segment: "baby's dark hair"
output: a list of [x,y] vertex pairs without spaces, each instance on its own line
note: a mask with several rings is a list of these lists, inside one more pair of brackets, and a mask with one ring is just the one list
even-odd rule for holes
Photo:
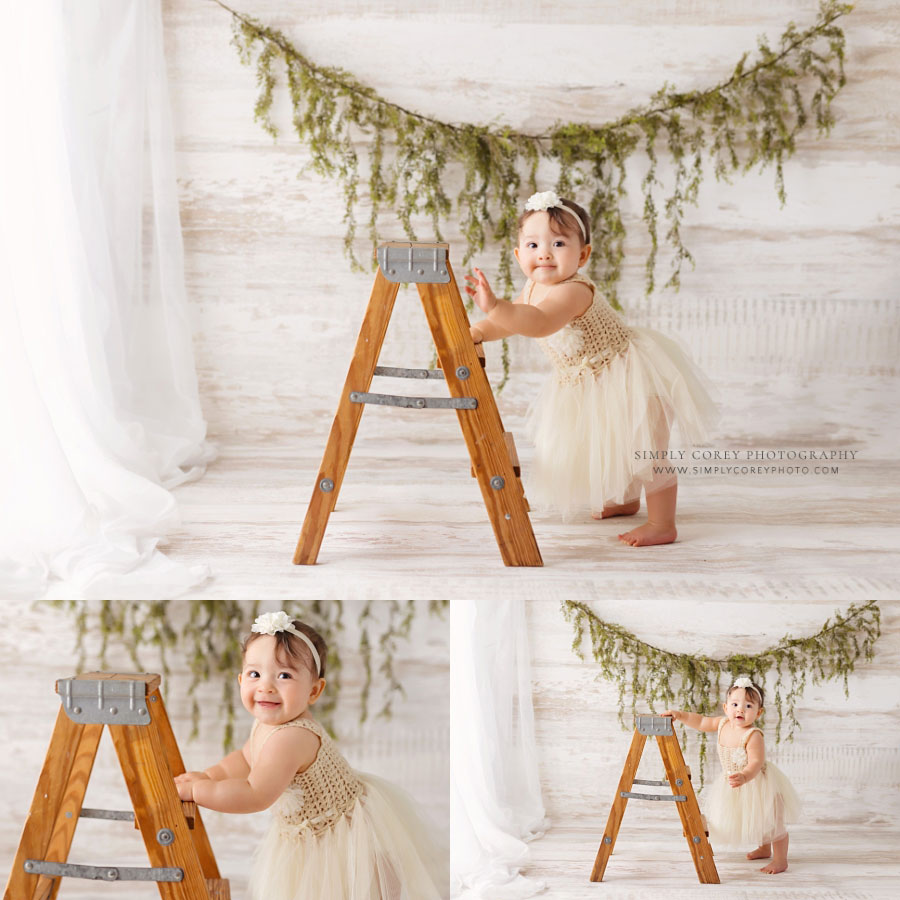
[[753,681],[748,688],[741,685],[733,684],[728,690],[726,694],[726,702],[732,691],[739,689],[744,689],[747,695],[752,699],[757,701],[760,708],[764,708],[764,689]]
[[[570,235],[574,234],[584,245],[590,244],[591,236],[590,217],[583,207],[571,200],[561,199],[565,212],[559,207],[551,207],[545,211],[549,214],[551,231],[561,234]],[[517,228],[520,233],[525,222],[537,210],[527,210],[518,219]],[[580,230],[570,219],[570,215],[575,216],[581,221],[585,230],[583,237]]]
[[[307,644],[300,638],[288,631],[280,631],[275,634],[276,642],[276,655],[282,655],[293,662],[306,666],[315,677],[325,678],[327,645],[323,638],[315,629],[299,620],[294,619],[291,623],[295,629],[306,635],[312,642],[315,647],[320,659],[320,670],[317,674],[314,658]],[[263,634],[252,632],[241,644],[242,655],[245,655],[248,647]]]

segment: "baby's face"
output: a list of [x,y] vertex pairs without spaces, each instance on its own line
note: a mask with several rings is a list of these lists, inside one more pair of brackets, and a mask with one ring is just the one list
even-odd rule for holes
[[762,711],[753,694],[749,694],[744,688],[736,688],[729,695],[724,704],[724,711],[730,723],[738,727],[749,727],[757,718]]
[[514,253],[525,276],[540,284],[554,284],[559,283],[574,275],[590,254],[590,247],[582,245],[578,236],[573,233],[564,234],[552,230],[550,216],[546,211],[533,213],[524,221]]
[[290,657],[276,655],[277,641],[274,636],[264,635],[251,642],[245,655],[243,668],[239,679],[242,703],[251,715],[262,723],[275,726],[293,720],[304,713],[321,692],[322,680],[315,677],[308,667],[296,664]]

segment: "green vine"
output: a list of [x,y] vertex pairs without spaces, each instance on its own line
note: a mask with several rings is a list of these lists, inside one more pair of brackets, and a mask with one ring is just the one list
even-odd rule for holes
[[[239,706],[236,675],[241,670],[241,642],[259,611],[260,601],[87,601],[53,601],[53,605],[72,614],[79,671],[89,667],[107,668],[109,648],[115,644],[124,648],[136,669],[143,670],[140,649],[152,647],[158,651],[162,675],[169,676],[171,656],[177,653],[186,663],[192,676],[185,693],[191,698],[192,739],[197,736],[204,715],[197,691],[208,683],[219,684],[221,690],[218,717],[221,724],[224,749],[229,750],[234,746],[235,711]],[[375,604],[366,602],[359,616],[360,636],[359,648],[364,668],[360,721],[367,721],[373,704],[372,688],[376,672],[380,677],[378,716],[390,717],[395,699],[404,692],[395,672],[395,661],[400,642],[408,638],[418,608],[416,602]],[[340,650],[341,633],[345,630],[343,602],[317,600],[291,603],[288,612],[312,625],[321,633],[329,647],[326,665],[328,688],[317,705],[315,714],[332,731],[333,715],[341,693],[343,661]],[[428,614],[442,617],[446,610],[446,602],[431,602],[427,607]]]
[[[274,139],[279,132],[271,117],[279,71],[284,70],[292,107],[294,132],[311,154],[311,168],[318,174],[339,179],[344,194],[345,250],[354,268],[362,269],[354,251],[362,185],[368,206],[367,231],[376,245],[380,212],[396,217],[410,240],[417,240],[412,217],[425,214],[438,241],[455,204],[445,191],[447,168],[462,172],[462,186],[454,200],[465,242],[464,267],[492,240],[499,245],[498,268],[503,291],[513,291],[512,252],[524,192],[536,191],[538,165],[545,160],[557,167],[556,191],[579,198],[591,213],[593,238],[591,274],[617,309],[626,231],[622,210],[626,196],[626,164],[637,153],[645,154],[648,168],[642,180],[643,218],[651,242],[644,270],[648,295],[655,287],[660,226],[672,255],[667,287],[678,289],[683,265],[694,261],[680,233],[687,204],[696,204],[706,159],[718,180],[728,180],[732,174],[772,166],[778,198],[785,203],[784,162],[795,152],[797,136],[812,122],[819,136],[827,135],[836,119],[830,105],[844,83],[845,36],[837,21],[854,7],[838,0],[821,0],[817,21],[803,30],[790,23],[774,48],[762,35],[753,62],[745,52],[729,76],[708,89],[684,92],[665,83],[646,103],[605,124],[557,123],[545,134],[526,134],[509,127],[448,123],[401,107],[339,68],[317,65],[293,45],[284,33],[215,1],[232,15],[235,45],[244,64],[255,65],[259,91],[254,112],[257,121]],[[675,167],[668,191],[658,177],[658,151],[664,148]],[[368,136],[366,173],[361,172],[356,148],[361,135]],[[508,346],[503,342],[503,385],[509,377]]]
[[[849,676],[860,658],[870,661],[874,655],[874,645],[880,634],[880,610],[876,601],[850,606],[845,613],[836,612],[815,635],[802,638],[784,637],[775,645],[755,654],[734,654],[720,659],[664,650],[643,641],[622,627],[602,620],[587,604],[565,600],[562,605],[563,615],[574,627],[572,649],[584,660],[583,643],[588,638],[592,657],[600,666],[600,676],[614,682],[618,689],[619,720],[623,727],[631,728],[625,717],[627,692],[631,694],[630,713],[633,719],[639,704],[654,710],[674,707],[715,715],[723,696],[723,676],[732,681],[740,674],[747,674],[762,685],[774,685],[774,696],[767,697],[766,706],[777,710],[775,742],[781,742],[783,725],[787,726],[786,740],[792,741],[795,730],[801,727],[794,708],[810,680],[812,684],[840,678],[843,682],[845,696],[849,696]],[[706,756],[706,734],[700,732],[701,784]]]

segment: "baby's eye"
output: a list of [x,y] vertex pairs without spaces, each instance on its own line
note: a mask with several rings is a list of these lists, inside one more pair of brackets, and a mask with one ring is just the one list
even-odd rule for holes
[[246,673],[248,678],[259,678],[259,674],[256,670],[252,670]]
[[529,249],[535,249],[537,245],[536,242],[531,241],[533,242],[527,242],[525,246]]
[[291,673],[286,672],[282,672],[278,674],[277,678],[291,679],[292,677]]
[[558,241],[554,241],[553,246],[556,247],[561,247],[565,246],[565,242],[561,240],[556,240]]

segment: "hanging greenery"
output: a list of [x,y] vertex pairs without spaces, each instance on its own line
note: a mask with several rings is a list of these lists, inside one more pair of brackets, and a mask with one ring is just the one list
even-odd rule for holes
[[[747,674],[764,687],[768,685],[766,709],[776,708],[775,742],[781,742],[783,724],[787,726],[786,740],[792,740],[795,730],[800,727],[794,708],[810,680],[814,684],[840,678],[843,682],[845,696],[849,696],[849,676],[859,659],[871,660],[880,631],[880,610],[876,601],[850,606],[845,613],[835,613],[816,634],[805,638],[783,637],[777,644],[755,654],[733,654],[721,659],[664,650],[647,643],[620,626],[603,621],[586,603],[565,600],[562,605],[563,614],[574,627],[573,650],[582,660],[584,639],[589,639],[591,656],[600,665],[600,675],[618,685],[619,722],[629,730],[639,707],[662,711],[668,708],[684,709],[716,716],[728,685],[740,674]],[[701,784],[706,753],[707,734],[700,732]],[[631,697],[628,720],[625,715],[627,692]]]
[[[207,683],[220,684],[221,691],[218,717],[222,724],[223,746],[229,751],[234,745],[235,711],[239,706],[236,677],[242,666],[241,644],[259,610],[260,601],[70,601],[53,601],[54,606],[67,609],[73,616],[78,669],[106,668],[109,648],[115,644],[124,647],[137,670],[145,670],[140,654],[150,648],[157,650],[163,675],[169,676],[171,656],[175,654],[188,665],[192,678],[185,691],[191,699],[192,737],[197,736],[203,715],[197,691]],[[359,649],[364,675],[361,700],[360,723],[372,716],[390,717],[396,698],[404,693],[395,673],[395,661],[401,641],[407,639],[419,607],[414,600],[401,604],[396,601],[365,602],[359,616]],[[318,629],[328,645],[326,668],[328,688],[316,707],[317,718],[330,729],[342,685],[342,641],[345,607],[341,601],[290,602],[287,611]],[[444,616],[446,601],[432,601],[426,608],[430,615]],[[179,686],[170,684],[166,691],[179,691]],[[377,675],[378,690],[373,693]]]
[[[821,0],[817,21],[803,30],[791,22],[774,47],[761,35],[754,60],[745,52],[728,77],[703,90],[681,91],[665,83],[646,103],[607,123],[558,123],[543,134],[528,134],[509,127],[445,122],[395,104],[345,71],[311,62],[283,33],[214,0],[233,16],[234,42],[244,63],[255,66],[259,90],[254,117],[273,138],[279,134],[271,115],[279,73],[285,71],[296,135],[309,151],[314,172],[340,180],[344,195],[345,249],[354,268],[361,268],[354,251],[359,207],[366,205],[368,234],[375,245],[381,212],[400,222],[409,240],[417,240],[412,218],[425,214],[438,241],[455,205],[446,191],[448,169],[462,174],[462,186],[454,200],[465,242],[464,267],[492,240],[499,245],[498,267],[503,291],[512,292],[512,248],[525,193],[537,191],[537,168],[544,160],[556,167],[556,191],[576,198],[591,212],[593,239],[590,272],[616,308],[625,242],[626,163],[639,153],[645,157],[642,216],[651,241],[645,267],[647,292],[654,290],[660,226],[673,257],[666,285],[678,289],[683,263],[694,263],[680,231],[687,204],[696,204],[707,161],[718,180],[771,165],[779,199],[785,203],[784,163],[796,150],[797,135],[813,123],[819,136],[827,135],[835,120],[830,104],[844,83],[845,36],[837,21],[854,7],[836,0]],[[667,186],[658,177],[659,152],[667,152],[675,171]],[[367,171],[362,174],[357,149],[360,136],[366,136]],[[508,349],[504,341],[504,383],[508,374]]]

